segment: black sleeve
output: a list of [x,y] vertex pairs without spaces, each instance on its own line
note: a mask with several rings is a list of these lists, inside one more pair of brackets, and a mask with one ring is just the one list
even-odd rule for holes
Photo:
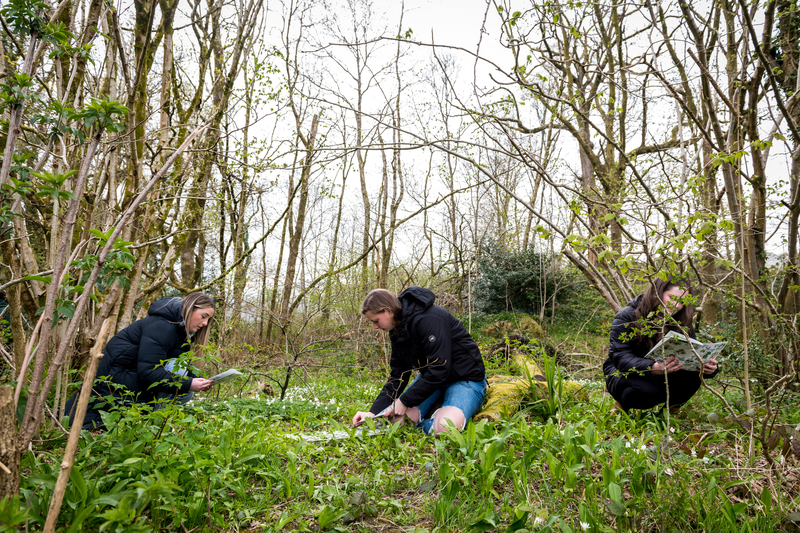
[[655,361],[638,356],[632,343],[632,339],[634,332],[631,325],[633,320],[634,312],[620,312],[615,317],[612,324],[610,334],[609,356],[616,369],[625,372],[632,370],[645,371],[649,371]]
[[413,369],[404,367],[393,352],[390,362],[391,373],[384,386],[370,408],[370,412],[376,415],[395,401],[400,395],[406,387]]
[[159,325],[148,328],[143,331],[139,346],[137,366],[137,378],[141,389],[145,391],[174,393],[177,389],[179,394],[187,394],[191,385],[191,378],[187,378],[171,373],[164,368],[164,364],[169,358],[168,354],[174,347],[175,341],[170,332],[164,331],[163,326]]
[[412,335],[415,339],[419,339],[425,361],[424,372],[421,368],[420,376],[399,399],[408,407],[418,406],[439,388],[446,383],[450,375],[452,364],[452,331],[450,326],[449,315],[439,314],[432,314],[416,321]]

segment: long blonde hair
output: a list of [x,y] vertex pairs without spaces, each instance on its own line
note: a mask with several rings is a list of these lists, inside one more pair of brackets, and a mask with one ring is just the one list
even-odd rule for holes
[[[215,309],[214,301],[204,293],[197,292],[187,295],[183,300],[181,312],[184,323],[187,327],[192,313],[197,309],[204,309],[208,308]],[[210,334],[210,320],[206,325],[198,330],[190,341],[195,345],[206,345]],[[190,338],[187,329],[187,342]]]

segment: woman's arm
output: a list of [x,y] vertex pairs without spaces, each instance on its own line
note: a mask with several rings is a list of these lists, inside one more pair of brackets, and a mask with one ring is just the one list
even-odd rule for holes
[[616,369],[625,372],[632,370],[637,370],[642,372],[649,371],[654,364],[653,360],[639,356],[640,350],[636,349],[633,338],[635,334],[634,328],[632,326],[635,314],[631,308],[626,308],[615,316],[610,333],[609,356]]
[[[373,403],[369,412],[374,415],[377,414],[390,405],[397,399],[407,386],[412,369],[405,366],[393,353],[390,360],[390,366],[391,370],[389,378]],[[354,425],[356,421],[354,417]]]
[[179,394],[186,394],[190,389],[194,381],[201,378],[185,378],[168,371],[164,366],[165,361],[170,357],[168,353],[181,345],[176,345],[175,335],[166,329],[173,325],[165,323],[157,323],[143,330],[139,346],[137,365],[137,379],[142,390],[153,392],[167,392],[171,393],[177,390]]
[[452,335],[449,312],[444,311],[435,313],[429,313],[423,318],[417,320],[414,331],[410,332],[412,336],[422,347],[425,363],[425,371],[421,372],[420,376],[399,399],[407,408],[419,405],[445,383],[449,379],[452,363]]

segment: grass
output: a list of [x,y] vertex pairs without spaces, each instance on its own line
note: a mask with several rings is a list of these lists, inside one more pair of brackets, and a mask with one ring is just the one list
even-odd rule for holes
[[[265,396],[250,398],[232,384],[219,398],[202,397],[182,409],[174,406],[152,413],[133,408],[116,419],[111,431],[96,435],[85,432],[60,519],[61,531],[224,531],[247,532],[308,531],[401,531],[418,533],[440,531],[708,531],[795,531],[790,515],[798,508],[797,459],[792,453],[778,460],[781,480],[770,473],[763,458],[747,458],[747,432],[723,416],[709,418],[709,413],[724,413],[717,399],[703,390],[670,423],[656,411],[639,412],[630,417],[612,412],[600,381],[588,381],[589,401],[568,402],[560,408],[560,423],[531,406],[497,424],[471,423],[466,430],[431,438],[409,428],[395,426],[375,435],[309,443],[290,436],[348,429],[352,414],[367,407],[383,384],[369,373],[324,369],[307,375],[301,384],[291,388],[284,403]],[[0,504],[0,528],[40,530],[58,469],[64,441],[55,440],[49,451],[25,456],[22,499]]]

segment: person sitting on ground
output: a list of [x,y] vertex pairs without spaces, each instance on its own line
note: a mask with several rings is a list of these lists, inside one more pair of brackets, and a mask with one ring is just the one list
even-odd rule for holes
[[[195,375],[175,362],[184,354],[208,342],[210,321],[215,311],[213,300],[203,293],[193,293],[184,298],[164,298],[153,303],[149,308],[147,317],[133,323],[116,334],[106,345],[97,372],[98,377],[94,384],[92,393],[96,398],[90,405],[83,423],[83,429],[103,428],[100,411],[109,409],[111,405],[107,400],[113,398],[140,403],[147,403],[168,399],[186,402],[197,392],[209,389],[213,382]],[[65,411],[70,417],[70,426],[73,422],[78,391],[67,403]]]
[[[658,278],[654,279],[648,289],[616,314],[611,327],[608,357],[603,366],[607,389],[616,401],[614,407],[627,412],[631,409],[647,409],[669,402],[669,406],[674,413],[697,392],[701,385],[700,372],[683,370],[677,358],[671,356],[661,363],[644,357],[662,338],[669,330],[695,337],[692,322],[695,307],[687,301],[693,291],[687,282],[669,277],[665,280]],[[701,368],[705,378],[712,378],[718,373],[717,360],[711,359]]]
[[[391,340],[390,376],[368,412],[357,412],[353,419],[353,426],[361,425],[367,417],[373,417],[388,408],[387,415],[392,422],[401,422],[408,418],[427,434],[439,434],[448,427],[446,420],[462,431],[467,422],[481,407],[487,388],[486,373],[480,350],[461,322],[442,307],[434,305],[435,296],[429,289],[411,286],[398,297],[386,289],[376,289],[367,294],[360,311],[372,323],[374,328],[388,332]],[[418,376],[406,390],[411,373],[414,369],[419,370]],[[441,408],[432,411],[438,400],[442,401]]]

